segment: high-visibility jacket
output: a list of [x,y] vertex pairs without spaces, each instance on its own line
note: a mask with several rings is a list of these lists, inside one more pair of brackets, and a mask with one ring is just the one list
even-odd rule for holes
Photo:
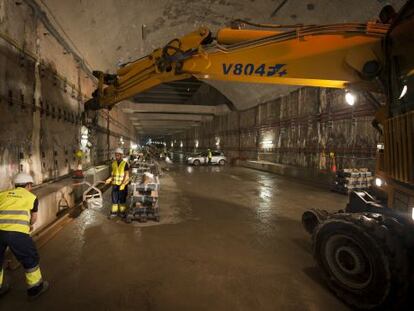
[[208,151],[208,158],[211,159],[212,157],[212,152],[210,151]]
[[30,228],[31,210],[33,209],[36,196],[27,190],[19,187],[17,188],[1,192],[0,193],[0,230],[8,231],[12,231],[19,232],[27,234],[30,232]]
[[118,162],[115,160],[112,164],[112,184],[115,185],[121,185],[124,179],[125,174],[125,170],[126,162],[122,160],[118,165]]

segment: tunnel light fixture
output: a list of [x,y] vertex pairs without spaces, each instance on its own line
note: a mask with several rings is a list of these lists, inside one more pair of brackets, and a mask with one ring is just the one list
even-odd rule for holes
[[273,141],[271,140],[263,140],[262,142],[263,148],[268,149],[268,148],[272,148],[273,146]]
[[384,150],[384,144],[382,143],[378,143],[377,146],[377,150]]
[[81,129],[81,133],[80,146],[81,150],[85,151],[88,146],[89,132],[88,128],[86,126],[82,126]]
[[401,93],[399,99],[402,99],[407,93],[408,89],[407,85],[404,85]]
[[215,143],[216,147],[219,147],[220,145],[221,140],[220,137],[215,137]]
[[197,140],[195,140],[195,148],[198,148],[199,146],[199,141]]
[[174,147],[174,142],[171,142],[170,146],[173,147]]
[[383,180],[381,178],[377,177],[376,179],[375,177],[375,184],[377,187],[381,187],[385,184]]
[[346,91],[345,94],[345,100],[348,105],[353,106],[355,104],[356,100],[356,95],[353,93],[349,91]]
[[183,146],[183,142],[181,140],[180,145],[181,149]]

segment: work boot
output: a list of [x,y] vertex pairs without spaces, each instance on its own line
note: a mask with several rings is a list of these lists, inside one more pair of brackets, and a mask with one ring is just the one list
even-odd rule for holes
[[35,287],[28,290],[28,297],[29,301],[35,300],[36,299],[41,295],[48,290],[49,286],[49,284],[47,281],[43,281],[41,284]]
[[117,213],[112,213],[108,216],[108,220],[109,218],[110,220],[116,218],[117,217]]
[[4,296],[10,289],[10,285],[8,283],[4,283],[0,288],[0,297]]

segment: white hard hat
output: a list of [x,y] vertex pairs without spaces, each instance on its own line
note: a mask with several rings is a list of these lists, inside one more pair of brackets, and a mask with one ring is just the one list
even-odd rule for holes
[[24,173],[20,173],[16,175],[14,179],[14,184],[21,184],[34,183],[34,181],[31,175]]
[[124,154],[123,150],[120,148],[116,148],[115,153],[122,154]]
[[144,175],[149,178],[154,179],[154,175],[153,174],[149,172],[145,172]]

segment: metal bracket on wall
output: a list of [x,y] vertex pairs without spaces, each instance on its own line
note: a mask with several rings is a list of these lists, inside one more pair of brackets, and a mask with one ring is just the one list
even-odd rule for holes
[[8,100],[9,106],[13,106],[13,92],[10,88],[8,91]]
[[19,63],[20,67],[24,67],[25,65],[26,55],[24,53],[20,53],[19,58]]
[[40,112],[42,116],[45,112],[45,109],[43,100],[41,98],[40,100]]
[[56,113],[55,108],[52,102],[51,107],[51,116],[53,119],[56,118],[56,117],[55,111]]
[[35,113],[37,109],[36,105],[36,101],[35,98],[32,98],[32,113]]
[[50,106],[46,101],[46,116],[49,116],[50,114]]
[[22,90],[20,90],[20,102],[21,106],[20,104],[21,110],[23,110],[24,112],[25,108],[25,100],[24,95]]
[[41,78],[44,78],[46,75],[46,69],[44,64],[42,62],[39,66],[39,73]]

